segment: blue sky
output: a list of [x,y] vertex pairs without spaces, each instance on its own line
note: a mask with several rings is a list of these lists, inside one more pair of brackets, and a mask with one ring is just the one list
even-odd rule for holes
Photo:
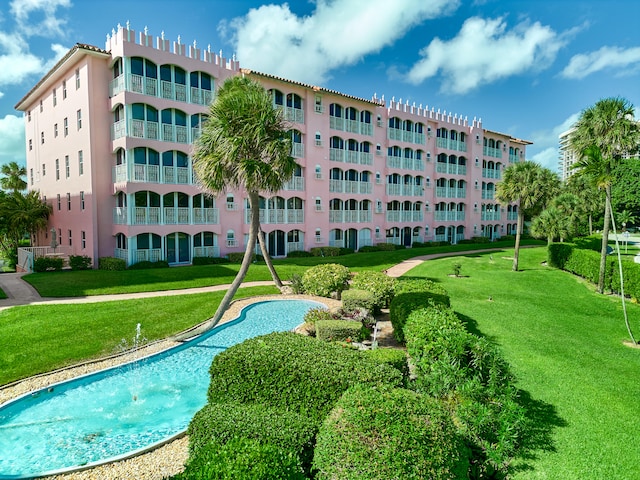
[[294,0],[284,3],[265,3],[259,0],[0,0],[0,164],[15,160],[24,164],[24,138],[22,114],[13,107],[65,52],[77,42],[104,47],[106,35],[119,24],[130,22],[131,29],[140,31],[147,27],[150,34],[193,44],[222,52],[228,57],[235,54],[241,66],[365,98],[377,96],[431,107],[470,118],[481,117],[484,127],[535,142],[528,149],[528,158],[556,170],[558,134],[570,127],[582,110],[604,97],[621,96],[640,108],[640,2],[634,0],[593,1],[583,0]]

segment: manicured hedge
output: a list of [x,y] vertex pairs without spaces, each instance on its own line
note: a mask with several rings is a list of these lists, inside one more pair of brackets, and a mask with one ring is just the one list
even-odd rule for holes
[[168,262],[163,260],[153,262],[149,261],[143,261],[133,264],[128,267],[129,270],[139,270],[152,269],[165,268],[169,268]]
[[346,341],[351,342],[356,341],[360,341],[368,337],[368,331],[363,331],[363,326],[361,322],[349,320],[339,320],[320,320],[315,323],[316,338],[319,340],[330,341]]
[[371,313],[375,312],[376,300],[373,293],[365,290],[351,288],[342,292],[341,297],[343,309],[348,312],[352,312],[360,310],[365,310]]
[[506,474],[510,463],[517,451],[525,423],[524,410],[518,404],[514,378],[507,363],[496,347],[487,340],[469,333],[451,308],[421,308],[411,313],[404,327],[407,341],[407,351],[415,368],[415,391],[443,399],[450,408],[453,416],[472,453],[473,469],[470,473],[471,478],[491,478]]
[[111,257],[100,257],[98,261],[98,270],[117,271],[126,270],[126,261],[122,259]]
[[92,260],[89,256],[83,255],[71,255],[69,258],[69,265],[72,270],[86,270],[90,269],[92,264]]
[[447,292],[442,286],[434,282],[427,280],[405,280],[398,282],[396,288],[396,294],[390,304],[389,311],[389,317],[394,330],[394,336],[398,342],[403,343],[405,340],[404,327],[408,317],[413,310],[424,307],[440,305],[449,306],[450,302]]
[[307,257],[311,257],[314,255],[310,252],[309,252],[302,250],[298,250],[296,251],[292,251],[287,253],[287,258],[298,258]]
[[392,366],[401,372],[403,376],[403,380],[406,381],[409,377],[409,369],[406,352],[402,349],[390,348],[374,348],[369,350],[365,350],[364,353],[370,358],[375,361]]
[[223,264],[230,263],[228,258],[221,257],[199,257],[192,257],[192,265],[196,266],[197,265],[208,265]]
[[600,254],[597,252],[591,250],[573,249],[566,261],[564,266],[564,270],[568,271],[584,278],[593,283],[598,283],[599,272]]
[[[236,264],[241,264],[243,261],[245,252],[232,252],[227,255],[227,256],[229,263]],[[258,259],[255,253],[251,255],[253,256],[252,257],[251,261],[254,262]]]
[[194,456],[190,457],[184,472],[173,477],[172,480],[271,480],[275,479],[288,480],[302,480],[309,478],[304,474],[299,460],[289,448],[280,447],[245,438],[235,438],[226,443],[214,441],[199,449]]
[[64,265],[64,259],[57,257],[43,257],[35,258],[33,267],[34,271],[39,273],[49,271],[61,271]]
[[315,479],[365,479],[369,480],[408,479],[452,479],[467,478],[468,462],[466,451],[447,410],[436,400],[405,389],[375,388],[368,386],[356,386],[344,393],[320,429],[314,456],[314,466],[318,471]]
[[335,247],[325,246],[323,247],[314,247],[310,249],[310,253],[314,256],[319,257],[325,257],[340,256],[340,247]]
[[382,272],[372,271],[363,271],[356,274],[351,281],[351,288],[365,290],[372,293],[375,299],[375,305],[376,311],[388,307],[395,293],[396,286],[398,282],[397,279],[388,276]]
[[305,417],[294,412],[260,404],[224,403],[209,403],[193,417],[188,429],[190,453],[196,454],[212,441],[223,444],[231,441],[235,438],[243,438],[255,440],[262,444],[268,444],[291,451],[308,467],[312,461],[317,426],[311,422]]
[[357,383],[400,385],[402,381],[400,372],[393,368],[370,359],[359,351],[290,332],[282,332],[254,338],[229,348],[215,357],[210,370],[212,380],[208,392],[208,401],[219,403],[259,403],[307,416],[312,423],[319,424],[347,388]]
[[339,264],[321,264],[310,268],[305,271],[302,277],[302,284],[305,293],[325,297],[330,297],[335,293],[339,296],[341,292],[347,288],[350,277],[350,272],[348,268]]
[[548,246],[547,259],[547,265],[556,268],[563,269],[574,248],[574,244],[564,243],[553,243]]

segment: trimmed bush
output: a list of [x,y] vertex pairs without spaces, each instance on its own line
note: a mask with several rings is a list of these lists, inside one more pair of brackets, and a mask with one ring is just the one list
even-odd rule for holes
[[219,257],[192,257],[192,265],[196,266],[199,265],[212,265],[229,263],[229,260],[227,258]]
[[340,255],[340,247],[335,247],[325,246],[323,247],[314,247],[309,250],[311,254],[316,257],[331,257]]
[[39,257],[34,260],[33,270],[39,273],[43,272],[52,271],[61,271],[64,265],[64,259],[57,257]]
[[297,250],[299,251],[293,251],[289,252],[288,251],[287,258],[294,258],[311,257],[313,256],[311,252],[309,252],[302,250]]
[[339,319],[337,320],[320,320],[315,323],[316,337],[318,340],[331,341],[342,341],[347,342],[360,341],[369,337],[369,332],[363,326],[361,322]]
[[325,308],[320,307],[316,308],[312,308],[305,313],[304,318],[305,323],[315,324],[318,320],[335,320],[337,317],[331,312]]
[[404,246],[397,245],[392,243],[378,243],[374,246],[376,247],[378,251],[394,251],[398,249],[400,249]]
[[372,271],[363,271],[355,275],[351,282],[351,288],[354,289],[366,290],[374,295],[375,305],[375,311],[378,312],[382,308],[388,307],[394,295],[398,281],[394,278],[388,276],[382,272]]
[[571,254],[574,247],[572,244],[564,243],[553,243],[548,246],[547,264],[552,267],[560,269],[564,269],[566,263]]
[[171,478],[175,480],[235,480],[239,479],[248,480],[271,480],[275,478],[285,480],[303,480],[307,478],[304,474],[299,460],[290,449],[262,443],[257,441],[244,438],[235,438],[226,443],[222,443],[217,441],[211,442],[197,452],[187,463],[185,471]]
[[84,255],[80,256],[74,255],[69,256],[69,265],[72,270],[87,270],[91,268],[92,260],[89,256]]
[[258,404],[246,404],[210,403],[196,413],[188,428],[190,454],[196,454],[213,440],[220,443],[224,444],[238,437],[257,441],[262,444],[268,444],[291,451],[308,467],[311,463],[317,426],[305,417],[293,412]]
[[149,261],[143,261],[133,264],[128,267],[129,270],[139,270],[152,269],[165,268],[169,268],[168,262],[163,260],[153,262]]
[[344,393],[322,426],[318,434],[314,458],[314,467],[318,472],[315,479],[367,480],[410,479],[426,479],[437,480],[467,478],[468,462],[466,450],[458,435],[448,411],[436,400],[405,389],[375,388],[368,386],[356,386]]
[[372,245],[368,245],[366,246],[361,247],[358,249],[358,253],[369,253],[381,251],[381,249],[376,246]]
[[341,247],[340,246],[338,255],[340,256],[347,255],[355,253],[355,250],[352,248],[345,247]]
[[517,451],[525,423],[524,411],[518,404],[514,378],[507,363],[493,344],[468,332],[453,310],[441,307],[416,310],[409,317],[405,326],[408,353],[415,368],[415,391],[443,399],[450,408],[461,433],[472,453],[472,467],[469,478],[494,478],[506,475],[511,460]]
[[344,291],[341,296],[343,310],[346,312],[352,312],[365,310],[367,312],[374,313],[376,304],[374,294],[368,291],[353,288]]
[[475,236],[468,239],[459,240],[457,243],[460,244],[484,244],[492,242],[490,241],[492,240],[488,237],[480,236]]
[[592,283],[596,283],[597,285],[599,275],[600,253],[591,250],[573,249],[571,253],[565,262],[564,269],[588,280]]
[[363,351],[368,357],[378,362],[392,366],[401,372],[405,381],[409,378],[409,370],[406,353],[404,350],[393,348],[375,348]]
[[301,414],[318,426],[345,390],[357,383],[400,385],[402,380],[401,375],[396,369],[373,361],[357,350],[342,347],[338,344],[327,342],[289,332],[280,332],[254,338],[231,347],[214,357],[210,371],[212,379],[208,392],[209,402],[234,403],[262,403],[271,407]]
[[98,270],[117,271],[126,270],[126,264],[125,260],[117,258],[111,257],[100,257],[98,261]]
[[[227,255],[227,256],[229,263],[236,264],[241,264],[244,258],[244,252],[232,252]],[[254,262],[257,261],[257,257],[255,253],[252,254],[252,260],[250,261]]]
[[350,272],[348,268],[339,264],[322,264],[313,267],[305,271],[302,278],[302,282],[305,293],[325,297],[330,297],[335,291],[339,297],[342,291],[347,288],[347,283],[350,278]]
[[429,280],[424,280],[407,280],[399,281],[396,287],[396,294],[390,304],[389,311],[389,317],[394,330],[394,336],[398,342],[405,343],[404,326],[408,317],[414,310],[426,307],[431,307],[439,305],[449,307],[450,301],[447,292],[442,286]]

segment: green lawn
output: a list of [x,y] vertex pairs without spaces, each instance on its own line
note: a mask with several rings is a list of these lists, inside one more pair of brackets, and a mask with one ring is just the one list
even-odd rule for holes
[[[0,312],[0,336],[2,343],[0,350],[0,385],[40,373],[49,371],[82,361],[101,357],[118,352],[123,338],[130,343],[136,332],[136,324],[140,322],[143,336],[149,341],[165,338],[194,326],[212,317],[225,292],[218,292],[83,304],[57,304],[14,307]],[[276,287],[254,287],[240,289],[234,298],[277,293]]]
[[[546,256],[546,248],[521,250],[521,272],[511,272],[510,252],[455,257],[462,265],[461,278],[449,277],[454,259],[441,259],[425,263],[412,270],[408,275],[432,278],[442,283],[451,295],[452,306],[468,323],[470,330],[485,336],[499,344],[517,376],[523,399],[536,426],[529,442],[529,458],[519,458],[515,479],[625,479],[640,478],[640,443],[637,438],[640,427],[640,350],[622,345],[627,336],[619,298],[598,295],[583,281],[564,272],[542,266]],[[640,306],[627,305],[635,335],[640,335]]]
[[[24,276],[23,279],[33,285],[43,297],[66,297],[171,290],[228,284],[232,282],[240,266],[236,264],[225,264],[221,265],[195,266],[142,270],[106,271],[95,270],[37,273]],[[384,270],[406,259],[421,255],[448,252],[457,252],[475,249],[503,247],[513,245],[513,241],[474,245],[460,245],[410,249],[364,254],[354,254],[337,257],[311,257],[286,259],[273,261],[281,280],[288,280],[295,274],[302,274],[308,267],[322,263],[340,263],[354,271],[367,270]],[[266,265],[258,263],[251,266],[244,281],[270,280],[271,278]],[[539,244],[539,241],[528,240],[522,244]]]

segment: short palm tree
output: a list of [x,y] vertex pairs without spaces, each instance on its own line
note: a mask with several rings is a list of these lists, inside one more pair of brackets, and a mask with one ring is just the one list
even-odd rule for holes
[[531,224],[531,234],[537,238],[546,238],[548,246],[556,239],[563,239],[569,236],[570,226],[569,217],[557,207],[552,206],[542,211],[537,217],[536,215]]
[[502,180],[496,185],[496,198],[500,203],[505,204],[514,202],[518,203],[517,227],[513,265],[511,270],[518,271],[519,248],[525,215],[530,215],[544,208],[549,199],[553,197],[559,188],[559,180],[556,174],[534,162],[525,161],[513,164],[506,168]]
[[1,166],[0,171],[3,176],[0,180],[0,188],[8,192],[17,192],[26,190],[27,186],[27,182],[21,177],[25,177],[27,173],[26,167],[18,165],[17,162],[11,162]]
[[[201,185],[214,194],[230,189],[241,189],[246,191],[249,200],[250,214],[250,231],[243,261],[237,275],[206,328],[212,328],[219,322],[248,271],[260,231],[259,208],[259,192],[275,193],[292,177],[297,164],[290,154],[291,144],[287,133],[288,129],[280,110],[274,108],[270,95],[262,86],[244,77],[232,77],[221,86],[215,100],[210,107],[208,117],[202,128],[202,133],[194,145],[194,171]],[[263,254],[277,285],[281,285],[267,251],[263,247]]]
[[634,109],[632,104],[623,98],[607,98],[599,101],[593,106],[583,110],[570,136],[571,146],[578,156],[579,160],[576,165],[578,173],[588,174],[595,186],[605,191],[605,205],[599,277],[597,291],[603,294],[611,210],[611,192],[612,172],[613,168],[625,155],[637,153],[640,143],[640,127],[634,119]]

